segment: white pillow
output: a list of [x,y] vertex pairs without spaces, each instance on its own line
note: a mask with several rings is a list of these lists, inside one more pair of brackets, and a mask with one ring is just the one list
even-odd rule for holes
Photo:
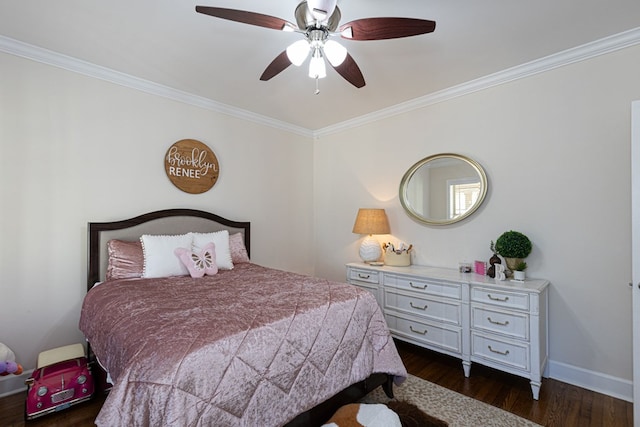
[[232,261],[229,242],[229,236],[228,230],[209,233],[191,233],[193,236],[193,242],[192,251],[199,254],[207,244],[211,242],[215,243],[216,263],[218,268],[228,270],[233,269],[234,266]]
[[185,265],[175,256],[174,251],[177,248],[190,248],[192,245],[193,237],[191,233],[181,235],[142,235],[140,239],[143,248],[144,262],[142,278],[152,278],[189,275],[189,272]]

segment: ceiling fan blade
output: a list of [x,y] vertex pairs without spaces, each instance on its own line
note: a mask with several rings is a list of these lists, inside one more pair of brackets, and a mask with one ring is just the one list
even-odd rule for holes
[[261,76],[259,80],[265,81],[269,80],[284,70],[290,65],[292,64],[288,57],[286,50],[285,50],[276,57],[267,67]]
[[196,12],[223,19],[272,29],[281,30],[288,28],[291,30],[298,29],[295,25],[283,19],[267,15],[246,11],[216,7],[196,6]]
[[436,26],[436,22],[434,21],[411,18],[396,18],[375,17],[355,20],[338,27],[343,38],[354,40],[380,40],[407,37],[433,32]]
[[360,69],[351,55],[347,53],[344,61],[340,65],[336,66],[332,66],[341,76],[357,88],[361,88],[365,85],[365,81],[362,73]]

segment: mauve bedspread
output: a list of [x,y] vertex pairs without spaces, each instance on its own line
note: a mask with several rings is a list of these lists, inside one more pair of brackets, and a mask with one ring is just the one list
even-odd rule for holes
[[130,279],[107,282],[92,289],[85,297],[79,326],[101,362],[111,374],[115,384],[96,420],[98,426],[279,426],[352,384],[376,372],[394,374],[398,383],[407,375],[392,340],[380,309],[372,295],[353,286],[266,268],[253,264],[239,264],[232,270],[199,279],[180,277],[161,279]]

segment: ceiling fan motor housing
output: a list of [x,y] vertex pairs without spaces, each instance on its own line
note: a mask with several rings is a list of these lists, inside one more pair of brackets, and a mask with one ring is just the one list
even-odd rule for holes
[[332,15],[337,4],[337,0],[307,0],[308,8],[318,21],[322,21],[325,20]]
[[[300,29],[310,29],[311,27],[324,28],[331,32],[335,31],[337,28],[341,17],[341,13],[339,9],[336,5],[336,1],[318,0],[311,0],[307,1],[303,1],[297,6],[295,11],[296,23]],[[325,9],[315,9],[319,7],[326,7],[332,6],[322,4],[318,5],[314,5],[313,3],[332,3],[333,5],[330,13],[320,13],[316,10],[327,10]]]

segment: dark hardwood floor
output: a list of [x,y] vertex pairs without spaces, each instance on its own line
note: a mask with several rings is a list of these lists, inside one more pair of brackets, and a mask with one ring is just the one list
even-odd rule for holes
[[[508,411],[547,427],[602,427],[633,426],[632,404],[627,402],[570,385],[551,379],[544,379],[539,401],[533,401],[528,380],[474,364],[469,378],[464,377],[460,360],[439,354],[405,343],[397,342],[397,346],[409,373],[463,394]],[[27,422],[24,421],[24,394],[20,393],[0,399],[0,427],[32,427],[93,426],[93,422],[104,400],[104,397],[95,398],[90,402],[81,404],[64,411]]]
[[527,379],[508,374],[473,363],[469,379],[464,377],[461,360],[435,353],[406,343],[396,342],[398,350],[409,373],[465,395],[471,397],[548,427],[619,427],[633,427],[633,405],[629,402],[607,396],[551,379],[543,379],[538,402],[533,400],[529,383]]

